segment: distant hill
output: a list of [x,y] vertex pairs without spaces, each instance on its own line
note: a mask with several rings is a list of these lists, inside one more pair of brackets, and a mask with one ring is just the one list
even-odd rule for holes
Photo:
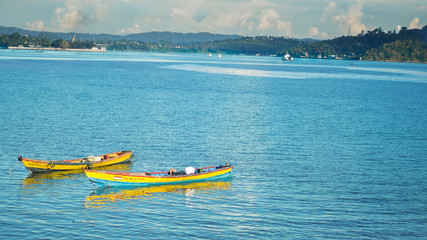
[[[153,32],[124,35],[73,33],[61,33],[32,31],[10,27],[0,27],[0,47],[19,46],[27,47],[33,46],[86,49],[90,49],[95,46],[106,48],[109,51],[171,52],[190,53],[219,53],[257,55],[283,56],[287,53],[294,57],[332,59],[414,62],[427,63],[427,25],[420,29],[410,29],[403,27],[399,32],[393,31],[386,32],[379,28],[353,36],[344,36],[328,40],[321,41],[310,39],[296,39],[268,36],[246,37],[235,35],[214,34],[205,32],[197,33]],[[76,34],[76,41],[71,41]]]
[[112,51],[131,51],[154,52],[206,53],[219,53],[236,54],[259,55],[277,55],[279,50],[288,49],[303,44],[316,41],[312,39],[293,39],[281,37],[266,36],[248,37],[244,37],[237,35],[229,35],[213,34],[204,32],[200,33],[192,33],[156,32],[133,34],[122,36],[102,34],[79,34],[73,41],[74,33],[60,33],[29,31],[16,28],[0,28],[0,48],[13,47],[20,47],[35,48],[39,47],[50,48],[48,47],[67,49],[91,49],[96,46]]
[[76,35],[76,39],[83,41],[90,41],[111,40],[115,41],[126,40],[146,42],[153,43],[166,42],[179,45],[185,45],[197,43],[202,43],[242,38],[244,36],[236,35],[214,34],[206,32],[196,33],[187,33],[165,32],[150,32],[144,33],[123,35],[101,34],[78,33],[72,32],[68,33],[37,31],[28,30],[12,27],[6,27],[0,26],[0,34],[5,34],[10,35],[16,32],[22,35],[26,35],[38,38],[47,38],[50,42],[61,38],[67,41],[73,39],[74,35]]
[[187,48],[188,51],[197,52],[222,53],[233,54],[260,55],[278,55],[280,51],[284,50],[285,51],[297,46],[302,45],[309,43],[316,42],[316,40],[312,39],[296,39],[280,37],[264,36],[259,36],[255,37],[247,37],[236,39],[232,39],[212,42],[195,44],[192,45]]
[[283,50],[281,54],[288,52],[295,57],[322,58],[369,60],[376,61],[392,61],[415,62],[427,62],[427,25],[420,29],[409,29],[404,27],[398,32],[389,32],[383,31],[380,27],[371,31],[361,33],[356,36],[344,36],[329,40],[314,42],[302,45],[295,46],[295,48]]
[[243,36],[238,35],[234,35],[214,34],[206,32],[196,33],[187,33],[165,32],[149,32],[147,33],[131,34],[124,36],[124,40],[130,40],[146,42],[151,42],[149,43],[158,42],[167,42],[177,44],[185,44],[183,45],[198,43],[203,43],[210,42],[219,41],[242,38]]

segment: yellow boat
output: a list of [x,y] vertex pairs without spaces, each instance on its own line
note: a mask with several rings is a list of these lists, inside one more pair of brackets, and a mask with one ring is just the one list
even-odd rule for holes
[[96,185],[105,187],[126,186],[144,186],[168,184],[172,184],[188,182],[192,182],[218,179],[230,175],[232,171],[233,166],[227,164],[222,166],[213,166],[195,169],[191,167],[185,169],[185,171],[176,171],[174,168],[167,172],[114,172],[89,170],[85,169],[85,173],[89,179],[91,181]]
[[127,162],[131,161],[132,151],[120,151],[118,152],[110,153],[97,156],[89,156],[85,158],[66,160],[39,160],[20,157],[19,155],[18,160],[22,162],[31,174],[32,173],[50,172],[57,171],[63,171],[76,170],[89,169]]

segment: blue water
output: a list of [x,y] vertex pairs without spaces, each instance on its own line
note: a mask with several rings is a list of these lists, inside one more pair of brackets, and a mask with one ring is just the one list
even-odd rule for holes
[[[194,54],[106,53],[93,53],[18,51],[0,50],[0,239],[258,239],[425,239],[427,232],[427,65],[421,64],[297,59],[292,62],[279,63],[280,58],[223,55],[221,59]],[[105,189],[94,187],[82,173],[31,175],[17,159],[17,155],[41,159],[70,159],[111,152],[120,150],[134,150],[134,163],[112,167],[116,171],[156,171],[230,163],[235,165],[233,176],[225,180],[172,186],[129,189],[123,188]]]

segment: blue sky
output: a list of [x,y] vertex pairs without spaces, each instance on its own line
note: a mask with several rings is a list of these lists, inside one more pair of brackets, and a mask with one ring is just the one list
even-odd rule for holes
[[402,26],[410,28],[419,28],[427,24],[427,0],[421,0],[276,0],[0,0],[0,26],[25,28],[29,30],[65,32],[125,34],[154,31],[191,32],[206,32],[226,34],[238,34],[246,36],[266,35],[299,38],[305,38],[328,39],[344,35],[360,33],[362,30],[367,31],[380,27],[384,30],[398,30]]

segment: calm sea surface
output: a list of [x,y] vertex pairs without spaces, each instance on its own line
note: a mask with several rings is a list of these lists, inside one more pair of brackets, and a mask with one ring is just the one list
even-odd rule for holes
[[[281,63],[279,58],[223,55],[221,59],[194,54],[106,53],[92,53],[20,51],[0,50],[0,239],[244,239],[425,239],[427,232],[427,64],[362,62],[299,59]],[[102,189],[91,184],[83,173],[71,174],[64,173],[31,175],[17,159],[18,155],[37,159],[60,160],[101,154],[120,150],[134,150],[133,163],[111,167],[118,171],[155,171],[231,163],[235,165],[233,176],[224,180],[159,187]]]

